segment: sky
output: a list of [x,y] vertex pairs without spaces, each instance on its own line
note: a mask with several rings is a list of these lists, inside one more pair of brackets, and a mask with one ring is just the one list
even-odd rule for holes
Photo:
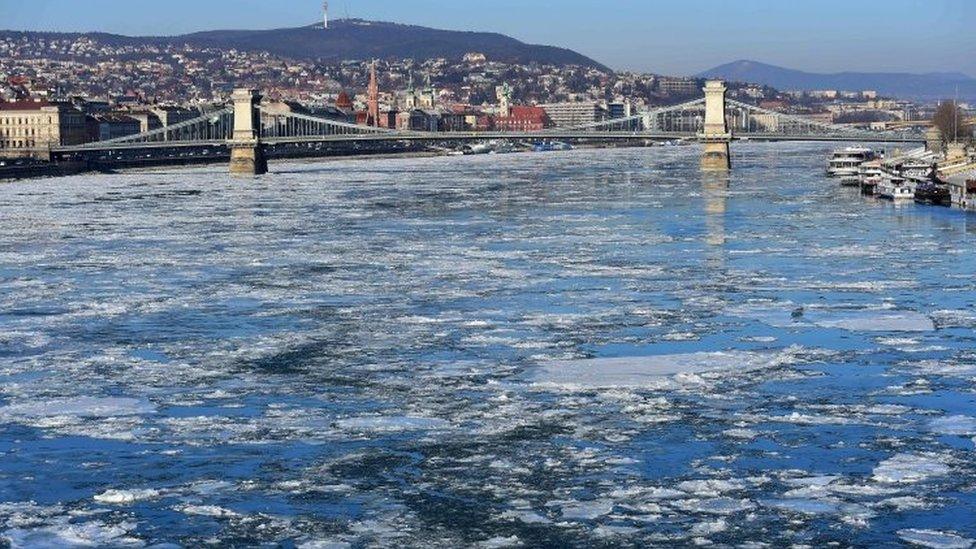
[[[747,59],[815,72],[865,71],[878,72],[929,72],[958,71],[976,77],[976,0],[330,0],[332,18],[350,17],[424,25],[438,28],[500,32],[527,42],[572,48],[615,69],[646,71],[676,75],[693,74],[726,62]],[[320,19],[322,0],[45,0],[0,0],[0,28],[17,30],[102,31],[132,35],[170,35],[202,30],[237,28],[254,29],[306,25]]]

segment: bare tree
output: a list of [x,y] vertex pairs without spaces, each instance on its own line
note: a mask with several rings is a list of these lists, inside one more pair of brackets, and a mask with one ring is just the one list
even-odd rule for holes
[[944,101],[939,106],[933,118],[934,125],[939,129],[943,139],[945,142],[966,141],[972,139],[973,133],[973,127],[967,123],[963,111],[955,101]]

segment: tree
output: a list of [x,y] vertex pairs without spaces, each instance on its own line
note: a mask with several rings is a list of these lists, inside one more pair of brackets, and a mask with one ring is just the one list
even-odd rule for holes
[[944,101],[939,106],[933,118],[933,123],[940,131],[943,141],[947,142],[966,141],[972,139],[973,133],[973,127],[967,123],[963,111],[955,101]]

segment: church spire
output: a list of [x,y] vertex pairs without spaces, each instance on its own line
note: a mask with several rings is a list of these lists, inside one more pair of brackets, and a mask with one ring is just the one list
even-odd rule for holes
[[375,127],[379,125],[379,93],[376,69],[376,61],[373,59],[370,72],[370,79],[368,89],[368,103],[367,124]]

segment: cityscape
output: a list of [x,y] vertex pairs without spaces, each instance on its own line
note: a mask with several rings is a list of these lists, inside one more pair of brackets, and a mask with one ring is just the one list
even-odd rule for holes
[[165,5],[108,0],[8,0],[0,24],[0,548],[277,547],[297,549],[651,547],[883,547],[976,549],[976,39],[976,5],[967,0],[823,0],[815,3],[703,0],[674,3],[621,0],[497,0],[486,6],[443,0],[294,0],[287,3],[171,0]]
[[[72,145],[133,135],[189,120],[227,103],[234,88],[261,89],[267,100],[281,107],[340,121],[414,131],[526,131],[577,126],[629,116],[699,96],[706,79],[626,72],[576,65],[521,64],[491,59],[482,52],[470,51],[458,59],[396,59],[329,62],[289,59],[264,52],[176,45],[120,45],[97,41],[97,37],[17,33],[4,33],[0,39],[0,97],[7,112],[38,113],[42,107],[57,106],[67,119],[58,135],[32,126],[3,128],[4,137],[34,137],[33,139],[2,139],[5,156],[41,157],[54,145]],[[758,83],[730,82],[729,97],[781,113],[802,116],[818,122],[881,130],[891,127],[924,127],[938,105],[882,95],[875,90],[780,90]],[[368,89],[372,70],[376,71],[379,112],[370,118]],[[755,119],[775,129],[775,117]],[[364,21],[339,21],[338,25],[369,25]],[[960,107],[969,112],[969,105],[960,101]]]

